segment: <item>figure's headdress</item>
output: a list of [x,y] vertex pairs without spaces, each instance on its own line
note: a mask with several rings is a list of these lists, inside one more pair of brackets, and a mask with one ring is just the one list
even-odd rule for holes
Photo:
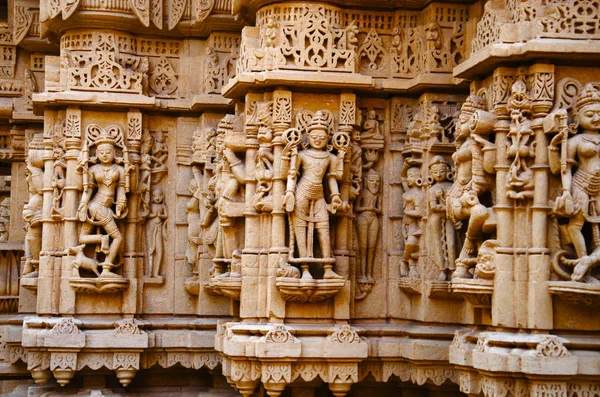
[[330,124],[326,115],[321,111],[317,111],[314,115],[308,127],[308,132],[309,134],[315,131],[320,130],[329,133],[329,126]]
[[228,114],[220,120],[218,124],[217,130],[217,134],[223,134],[227,131],[232,131],[234,128],[235,116],[231,114]]
[[441,164],[448,166],[449,166],[449,163],[443,156],[437,155],[431,159],[430,165],[429,163],[429,168],[433,167],[434,165]]
[[482,97],[475,95],[469,95],[465,102],[461,108],[461,113],[472,114],[477,110],[486,110],[486,105],[485,101]]
[[90,124],[86,129],[86,137],[89,145],[94,145],[97,147],[103,144],[109,144],[115,147],[125,148],[123,139],[123,135],[121,127],[117,125],[111,125],[105,128],[97,124]]
[[600,103],[600,92],[597,87],[592,84],[586,83],[581,89],[577,98],[577,101],[575,106],[575,110],[578,111],[584,107],[590,104],[595,103]]

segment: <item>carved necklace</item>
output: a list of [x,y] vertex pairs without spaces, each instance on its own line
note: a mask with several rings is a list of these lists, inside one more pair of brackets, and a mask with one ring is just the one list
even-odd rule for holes
[[113,164],[109,167],[104,167],[103,165],[101,169],[102,173],[102,177],[103,181],[101,182],[107,187],[109,187],[113,182],[112,180],[113,172],[117,164]]
[[591,136],[581,135],[581,137],[584,141],[593,143],[595,145],[600,145],[600,136]]

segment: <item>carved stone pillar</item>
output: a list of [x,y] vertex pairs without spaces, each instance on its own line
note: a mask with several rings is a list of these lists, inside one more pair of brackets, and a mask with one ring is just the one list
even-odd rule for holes
[[[66,111],[64,132],[65,138],[65,144],[66,178],[63,196],[63,206],[64,210],[63,223],[63,248],[73,247],[79,244],[78,236],[79,232],[77,226],[77,211],[79,203],[80,175],[77,170],[78,166],[78,160],[82,144],[82,129],[81,110],[78,108],[68,108]],[[60,288],[56,290],[60,292],[60,303],[59,312],[62,314],[73,314],[75,311],[75,292],[70,288],[68,280],[72,275],[72,263],[75,257],[71,255],[64,255],[62,263],[62,273],[60,276]],[[58,280],[56,273],[54,279]]]
[[[292,92],[282,88],[277,88],[273,94],[273,131],[274,135],[273,142],[274,168],[273,189],[272,193],[273,197],[272,226],[271,230],[272,236],[271,247],[269,251],[269,255],[268,290],[267,294],[269,303],[268,307],[267,316],[285,317],[285,302],[281,297],[275,286],[276,272],[279,265],[280,257],[288,254],[287,244],[285,231],[286,229],[286,213],[282,206],[282,201],[286,188],[281,167],[282,162],[281,160],[284,144],[282,137],[283,132],[291,127],[292,119]],[[295,247],[289,247],[291,251]]]
[[245,234],[245,241],[242,258],[242,285],[240,301],[240,317],[245,318],[250,317],[254,318],[262,316],[261,309],[265,307],[267,299],[265,295],[261,274],[266,272],[267,258],[259,254],[261,224],[261,220],[252,203],[256,189],[255,169],[256,165],[256,154],[258,147],[257,135],[258,131],[257,108],[258,104],[263,98],[263,94],[249,93],[246,96],[246,118],[245,122],[246,148],[245,168],[246,172],[245,209],[244,213],[247,230],[252,231]]
[[[141,111],[133,109],[127,113],[127,122],[126,143],[128,146],[130,160],[133,166],[130,176],[131,183],[128,204],[129,214],[126,221],[124,234],[125,238],[123,245],[123,258],[124,262],[123,277],[130,280],[129,288],[123,292],[123,297],[122,310],[123,314],[128,314],[133,315],[138,311],[137,304],[139,282],[137,273],[138,261],[143,261],[143,258],[138,253],[141,249],[141,240],[137,235],[138,225],[141,220],[139,214],[140,193],[137,187],[138,173],[138,169],[140,161],[140,145],[142,137],[143,120]],[[141,273],[140,277],[144,277]]]

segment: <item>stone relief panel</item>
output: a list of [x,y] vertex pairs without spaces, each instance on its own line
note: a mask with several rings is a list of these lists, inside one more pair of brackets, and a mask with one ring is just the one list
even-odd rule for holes
[[180,23],[193,24],[202,23],[212,14],[231,14],[231,4],[223,0],[133,0],[120,0],[109,2],[98,0],[40,0],[40,21],[44,23],[60,16],[64,20],[77,15],[77,11],[98,11],[111,12],[117,14],[133,14],[144,27],[153,27],[166,30],[174,30]]
[[477,23],[476,33],[471,48],[472,52],[476,53],[495,43],[513,43],[543,38],[559,38],[581,40],[594,39],[598,37],[598,26],[595,20],[598,14],[600,5],[595,1],[585,1],[570,0],[566,1],[538,1],[518,2],[490,1],[486,2],[483,16]]
[[179,60],[181,53],[181,41],[161,40],[133,36],[123,33],[108,31],[104,32],[79,30],[61,36],[60,86],[64,89],[142,94],[162,98],[170,98],[176,96],[179,88]]
[[318,70],[357,73],[383,78],[412,78],[422,72],[450,72],[464,57],[464,26],[468,18],[468,9],[455,6],[444,6],[428,7],[423,14],[409,11],[380,13],[347,10],[321,5],[276,5],[262,8],[257,14],[257,28],[247,29],[243,35],[241,56],[237,66],[238,73],[279,69],[289,69],[311,71]]

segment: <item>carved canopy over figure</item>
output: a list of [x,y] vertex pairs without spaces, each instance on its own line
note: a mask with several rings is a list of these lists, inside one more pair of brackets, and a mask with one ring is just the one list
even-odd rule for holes
[[[568,251],[559,251],[554,258],[554,268],[563,279],[569,276],[558,264],[575,267],[570,278],[574,281],[598,282],[598,280],[590,275],[590,271],[600,263],[600,155],[598,151],[600,144],[600,92],[597,86],[587,84],[581,88],[575,104],[575,123],[569,127],[566,122],[566,112],[560,113],[564,120],[558,134],[552,139],[549,148],[549,160],[552,171],[556,173],[560,171],[562,192],[555,201],[554,212],[559,218],[568,218],[568,224],[561,227],[564,243],[572,245],[576,259],[563,258]],[[586,223],[591,225],[592,239],[586,239],[582,230]],[[568,139],[569,132],[578,133]]]
[[[289,215],[291,240],[290,249],[290,256],[293,260],[294,251],[297,247],[299,258],[293,261],[301,263],[303,272],[302,279],[312,279],[308,267],[308,263],[324,263],[324,278],[340,278],[332,269],[333,261],[330,237],[329,213],[334,214],[345,205],[341,198],[337,181],[342,178],[344,170],[344,159],[349,141],[349,136],[339,132],[334,138],[334,145],[337,150],[337,157],[328,150],[330,138],[330,124],[324,112],[319,110],[314,115],[307,129],[309,147],[298,152],[297,148],[298,140],[289,153],[289,170],[286,191],[284,199],[284,206]],[[315,245],[313,241],[316,228],[321,258],[315,258]],[[326,203],[325,194],[327,190],[329,194],[330,204]],[[298,130],[292,129],[285,132],[289,134]],[[288,137],[288,143],[292,142]]]
[[[117,256],[122,250],[123,237],[115,221],[125,218],[128,212],[126,195],[129,190],[129,174],[131,166],[128,160],[127,149],[123,141],[123,134],[121,128],[115,125],[110,126],[105,129],[96,124],[92,124],[86,128],[86,142],[80,158],[79,167],[83,175],[83,192],[78,209],[78,219],[83,222],[79,240],[82,245],[97,244],[96,251],[104,254],[104,259],[97,264],[102,267],[101,277],[122,277],[111,271],[118,266]],[[116,157],[115,150],[118,146],[123,152],[123,158]],[[95,147],[95,156],[89,158],[90,148]]]

